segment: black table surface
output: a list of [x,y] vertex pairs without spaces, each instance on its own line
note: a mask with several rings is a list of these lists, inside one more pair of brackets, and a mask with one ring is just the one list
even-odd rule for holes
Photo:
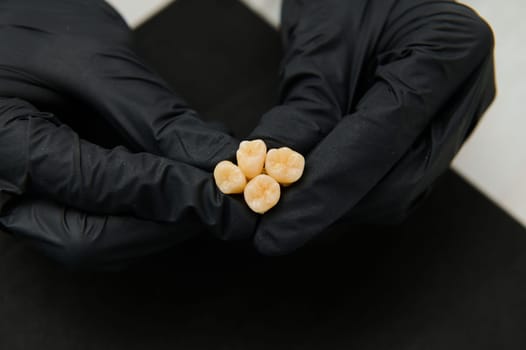
[[[351,349],[526,349],[526,230],[451,170],[440,179],[428,200],[410,219],[397,228],[351,228],[341,225],[331,228],[325,237],[290,256],[279,258],[265,258],[257,255],[249,244],[217,242],[210,239],[190,242],[120,273],[82,272],[70,271],[32,251],[25,242],[0,231],[0,349]],[[281,54],[278,33],[235,0],[179,0],[136,30],[138,49],[149,63],[207,119],[224,121],[240,137],[248,132],[261,114],[275,103],[278,67]]]

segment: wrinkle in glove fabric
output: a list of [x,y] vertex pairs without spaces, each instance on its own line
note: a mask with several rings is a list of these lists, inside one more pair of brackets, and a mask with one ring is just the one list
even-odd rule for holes
[[[239,142],[220,129],[211,127],[200,119],[196,113],[137,57],[131,46],[130,31],[120,16],[104,1],[60,0],[43,1],[31,0],[2,0],[0,4],[0,38],[3,43],[0,58],[0,204],[2,209],[0,223],[8,232],[31,238],[36,245],[50,255],[67,262],[101,265],[123,263],[127,260],[165,249],[206,229],[223,239],[247,239],[254,233],[256,217],[238,198],[224,196],[216,188],[210,172],[219,160],[232,158]],[[96,144],[80,137],[86,130],[74,126],[103,124],[106,129],[90,133],[90,140],[102,140],[104,145]]]
[[295,1],[289,0],[284,2],[282,31],[285,53],[281,74],[281,103],[264,116],[251,135],[265,139],[273,146],[287,145],[307,154],[305,174],[299,182],[285,191],[278,206],[261,219],[254,242],[260,252],[270,255],[290,253],[314,238],[335,222],[343,220],[353,223],[390,224],[402,221],[426,193],[436,178],[446,170],[452,159],[495,96],[492,32],[488,25],[471,9],[452,1],[412,0]]

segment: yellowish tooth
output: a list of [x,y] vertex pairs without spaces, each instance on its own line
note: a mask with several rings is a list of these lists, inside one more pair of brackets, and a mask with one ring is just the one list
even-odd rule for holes
[[261,214],[265,213],[276,205],[280,199],[281,191],[279,183],[273,178],[267,175],[258,175],[248,182],[244,191],[244,197],[247,204],[254,212]]
[[305,158],[300,154],[287,147],[281,147],[283,148],[269,150],[266,157],[265,168],[266,173],[274,178],[281,184],[287,186],[299,180],[303,174],[305,166]]
[[243,172],[248,179],[251,179],[262,173],[265,162],[266,155],[267,149],[266,145],[263,140],[257,139],[258,140],[246,141],[242,141],[236,154],[237,162],[239,167]]
[[215,182],[222,193],[227,194],[235,194],[242,193],[247,183],[246,178],[244,174],[238,166],[233,163],[229,161],[220,161],[216,166],[214,170],[214,176]]

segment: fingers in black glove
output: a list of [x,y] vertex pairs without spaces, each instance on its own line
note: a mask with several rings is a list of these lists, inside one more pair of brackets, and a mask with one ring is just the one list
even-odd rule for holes
[[131,153],[122,147],[108,150],[80,139],[77,134],[50,114],[41,113],[28,103],[17,99],[0,99],[0,160],[0,178],[4,180],[0,188],[4,204],[11,195],[19,195],[27,192],[37,194],[71,207],[98,214],[117,215],[131,215],[148,220],[176,223],[190,215],[223,238],[249,237],[255,224],[255,217],[239,199],[225,196],[217,190],[211,174],[186,164],[173,161],[146,153]]
[[[304,177],[299,184],[287,191],[278,207],[263,217],[255,237],[256,248],[266,254],[283,254],[295,250],[345,215],[352,215],[353,208],[378,186],[391,170],[403,163],[403,158],[410,150],[412,145],[425,148],[425,152],[418,152],[423,158],[417,157],[415,162],[410,161],[383,192],[375,195],[381,206],[391,202],[404,202],[399,190],[394,199],[389,192],[393,187],[415,189],[422,177],[428,185],[445,168],[473,125],[494,97],[494,83],[492,54],[493,42],[491,30],[472,10],[452,2],[429,2],[403,1],[392,7],[387,23],[375,22],[376,12],[366,12],[364,17],[354,20],[385,29],[377,47],[385,48],[375,56],[378,63],[374,76],[374,83],[360,101],[354,112],[346,116],[313,151],[308,158]],[[437,127],[429,129],[434,120],[440,120]],[[420,137],[426,140],[424,144],[416,142]],[[431,130],[427,136],[421,136],[427,130]],[[366,43],[373,39],[364,37]],[[377,203],[369,208],[379,208]]]
[[125,268],[131,263],[147,256],[158,253],[201,233],[203,229],[198,222],[189,217],[183,219],[174,224],[161,223],[142,220],[127,216],[106,216],[94,215],[63,206],[49,200],[35,199],[24,197],[15,201],[0,216],[0,225],[7,231],[27,239],[37,249],[54,259],[74,268],[105,269],[115,270]]
[[[204,122],[164,81],[142,62],[133,50],[130,30],[119,15],[104,1],[89,2],[56,0],[45,2],[33,0],[3,2],[0,17],[0,39],[4,44],[0,49],[0,96],[12,96],[26,100],[38,106],[49,106],[53,104],[50,100],[60,103],[70,101],[74,108],[90,109],[92,118],[105,118],[109,125],[123,137],[133,152],[143,151],[192,165],[210,171],[220,160],[233,158],[239,142],[223,131]],[[75,115],[70,112],[67,118],[74,123]]]
[[263,138],[271,147],[288,146],[303,154],[308,154],[337,124],[350,110],[356,102],[355,97],[360,93],[358,83],[369,66],[373,54],[374,44],[377,40],[388,12],[386,10],[389,6],[383,1],[342,1],[338,0],[320,1],[306,1],[290,0],[283,3],[282,14],[282,35],[285,53],[281,66],[280,77],[280,103],[263,116],[257,127],[252,132],[250,138]]

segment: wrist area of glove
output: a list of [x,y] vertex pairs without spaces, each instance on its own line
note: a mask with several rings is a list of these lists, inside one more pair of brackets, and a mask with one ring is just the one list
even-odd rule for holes
[[301,111],[291,106],[284,105],[280,105],[273,108],[263,115],[258,125],[251,133],[247,139],[251,140],[256,139],[263,139],[269,148],[289,147],[302,154],[307,154],[316,144],[322,137],[322,130],[314,122],[310,122]]

